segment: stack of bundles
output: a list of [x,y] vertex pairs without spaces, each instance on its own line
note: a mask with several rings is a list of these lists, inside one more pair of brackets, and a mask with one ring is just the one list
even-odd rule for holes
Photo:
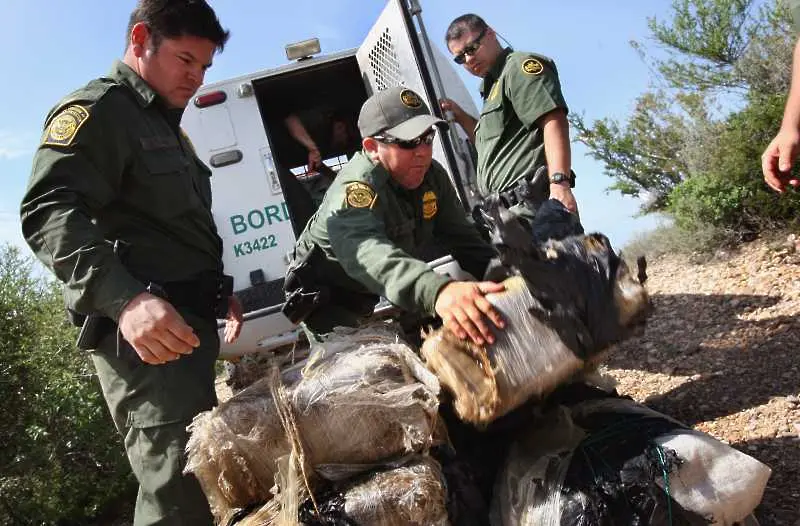
[[[436,434],[439,384],[409,347],[400,343],[390,343],[384,333],[366,330],[336,338],[314,349],[301,373],[286,373],[280,381],[278,375],[260,380],[211,411],[198,415],[190,427],[187,470],[197,477],[218,520],[226,522],[240,509],[270,500],[278,471],[278,460],[291,454],[302,463],[302,473],[310,490],[323,481],[339,481],[426,450],[440,440]],[[345,341],[355,342],[348,350]]]
[[316,508],[311,500],[305,500],[295,520],[281,516],[280,505],[274,500],[241,518],[229,522],[229,526],[283,526],[300,523],[304,526],[348,526],[359,525],[382,526],[445,526],[449,525],[444,493],[445,483],[438,463],[428,456],[416,455],[401,466],[373,472],[352,479],[337,485],[339,489],[329,491],[321,495]]
[[402,466],[375,472],[357,478],[342,485],[340,490],[328,494],[317,512],[307,500],[300,514],[300,520],[304,526],[345,526],[354,525],[387,526],[444,526],[449,524],[445,498],[445,482],[439,464],[430,457],[418,455]]
[[574,526],[624,524],[657,526],[732,525],[747,519],[760,501],[771,470],[758,461],[702,433],[689,429],[678,422],[629,400],[620,398],[598,398],[567,406],[557,406],[514,442],[496,485],[492,505],[492,523],[500,525]]
[[456,413],[463,420],[477,424],[486,424],[516,408],[529,399],[540,399],[587,368],[595,367],[603,350],[626,337],[630,329],[642,323],[650,309],[648,294],[643,286],[644,276],[634,277],[626,264],[613,250],[607,238],[599,233],[548,241],[541,244],[496,244],[500,252],[502,267],[506,275],[504,292],[487,295],[487,299],[500,311],[506,322],[504,330],[495,330],[496,342],[483,348],[458,339],[445,328],[428,334],[422,348],[424,358],[446,388],[453,394]]

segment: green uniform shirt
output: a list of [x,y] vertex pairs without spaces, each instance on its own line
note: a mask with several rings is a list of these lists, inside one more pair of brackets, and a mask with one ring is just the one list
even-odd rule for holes
[[295,251],[295,259],[300,260],[317,244],[325,258],[314,274],[323,277],[326,285],[369,296],[382,296],[407,311],[434,314],[435,299],[440,289],[452,279],[434,272],[424,261],[411,256],[417,249],[433,239],[448,250],[463,268],[480,279],[495,252],[481,238],[475,226],[469,222],[444,169],[434,160],[419,188],[408,190],[397,184],[382,166],[373,164],[364,152],[359,152],[341,171],[328,191],[320,208],[311,219],[298,240]]
[[[38,258],[65,284],[67,305],[83,313],[98,312],[117,320],[121,310],[130,299],[145,290],[146,281],[165,282],[191,279],[203,271],[221,271],[221,243],[211,213],[210,171],[197,157],[191,145],[178,126],[183,110],[168,110],[156,93],[127,64],[117,61],[107,77],[94,80],[61,101],[48,115],[42,143],[35,154],[31,177],[21,207],[22,231]],[[130,246],[123,264],[105,240],[125,240]]]
[[790,11],[792,17],[794,30],[800,33],[800,0],[787,0],[787,6]]
[[478,189],[483,196],[509,189],[533,167],[545,164],[543,132],[536,124],[537,120],[548,112],[560,108],[567,109],[562,93],[556,67],[551,59],[531,53],[513,52],[508,47],[498,58],[481,84],[481,94],[485,102],[475,131],[476,148],[478,157],[477,175]]

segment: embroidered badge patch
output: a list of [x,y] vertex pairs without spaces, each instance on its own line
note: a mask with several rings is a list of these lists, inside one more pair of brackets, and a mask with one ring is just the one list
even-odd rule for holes
[[60,146],[66,146],[70,145],[77,132],[84,122],[88,119],[89,113],[85,108],[79,105],[71,105],[60,112],[57,116],[53,118],[47,129],[43,143],[44,144]]
[[495,81],[495,82],[492,87],[488,98],[490,101],[495,99],[499,93],[500,83],[499,81]]
[[438,210],[438,200],[436,194],[432,191],[428,191],[423,195],[422,204],[423,217],[427,220],[433,218],[437,214]]
[[422,103],[418,95],[413,91],[409,89],[401,90],[400,96],[401,102],[407,107],[416,109],[420,107]]
[[354,208],[364,208],[371,207],[376,199],[376,195],[373,189],[368,185],[364,183],[355,182],[347,185],[346,190],[346,201],[348,205]]
[[537,59],[531,58],[527,58],[522,64],[522,69],[525,74],[532,75],[537,75],[541,74],[544,68],[542,64]]

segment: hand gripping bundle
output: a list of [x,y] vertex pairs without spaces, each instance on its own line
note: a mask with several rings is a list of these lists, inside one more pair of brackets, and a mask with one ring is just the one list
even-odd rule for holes
[[520,231],[517,224],[506,221],[497,216],[492,240],[500,255],[500,264],[493,269],[494,277],[504,277],[505,291],[486,296],[506,320],[506,329],[495,331],[496,343],[482,347],[458,339],[445,328],[428,334],[422,348],[424,358],[446,388],[453,394],[455,410],[461,419],[477,424],[487,424],[531,399],[540,399],[587,368],[593,368],[602,357],[602,352],[626,337],[633,328],[642,324],[650,310],[649,296],[644,286],[644,260],[640,261],[640,272],[635,277],[625,262],[613,250],[607,238],[601,234],[579,235],[535,244],[527,231]]

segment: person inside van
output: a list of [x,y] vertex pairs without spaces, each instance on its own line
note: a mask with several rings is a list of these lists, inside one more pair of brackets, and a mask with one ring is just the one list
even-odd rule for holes
[[296,176],[313,200],[315,207],[320,205],[325,192],[332,182],[336,175],[335,171],[324,163],[322,159],[352,154],[352,145],[358,142],[358,134],[353,124],[344,111],[327,112],[314,108],[289,114],[284,120],[287,129],[291,137],[308,151],[307,158],[306,171]]
[[434,117],[417,93],[400,85],[374,94],[362,106],[358,121],[363,147],[342,169],[325,195],[323,202],[298,238],[285,280],[286,302],[283,313],[295,323],[302,321],[309,337],[319,341],[336,326],[357,326],[368,318],[381,296],[407,312],[440,317],[445,325],[460,338],[470,338],[478,344],[494,341],[491,326],[502,328],[504,324],[500,315],[484,296],[488,293],[502,291],[504,285],[488,281],[456,281],[431,269],[426,262],[413,256],[426,243],[435,242],[450,252],[465,271],[480,279],[496,252],[482,238],[475,225],[469,222],[446,171],[432,157],[432,143],[438,128],[447,126],[446,122]]

